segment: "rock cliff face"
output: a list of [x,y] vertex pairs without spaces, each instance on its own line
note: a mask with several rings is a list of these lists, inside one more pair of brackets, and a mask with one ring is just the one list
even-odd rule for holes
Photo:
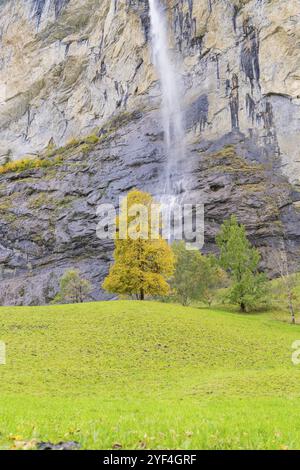
[[[134,186],[157,193],[166,161],[160,116],[160,87],[151,59],[149,7],[148,0],[5,0],[0,3],[0,163],[43,153],[52,164],[45,167],[0,175],[0,261],[1,265],[0,300],[1,304],[35,304],[49,302],[56,293],[59,276],[67,267],[77,267],[95,283],[94,298],[103,298],[99,285],[108,268],[111,257],[111,245],[97,239],[95,230],[97,222],[96,210],[98,203],[113,201]],[[183,79],[187,146],[185,167],[189,199],[198,199],[206,204],[206,249],[213,249],[215,235],[221,222],[233,212],[246,224],[250,238],[262,251],[264,264],[273,274],[276,269],[271,254],[285,236],[289,253],[294,260],[299,259],[300,239],[300,154],[300,9],[298,0],[160,0],[166,6],[170,35],[170,47]],[[98,134],[99,141],[86,138],[89,134]]]

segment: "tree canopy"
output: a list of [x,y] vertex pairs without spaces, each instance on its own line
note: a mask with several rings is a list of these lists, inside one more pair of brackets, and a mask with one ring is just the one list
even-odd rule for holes
[[210,304],[212,301],[212,292],[224,282],[225,273],[221,270],[216,261],[215,257],[202,255],[198,250],[187,250],[185,242],[181,241],[173,243],[172,247],[175,255],[176,263],[176,268],[171,280],[171,286],[175,296],[183,305],[187,305],[193,300],[198,300]]
[[103,284],[103,288],[109,292],[126,295],[130,295],[142,300],[147,296],[168,295],[170,287],[167,281],[173,273],[174,269],[174,255],[171,248],[166,241],[160,236],[159,230],[156,238],[153,237],[151,233],[153,218],[151,214],[155,202],[150,194],[136,190],[132,190],[128,195],[126,200],[121,204],[120,213],[116,220],[117,229],[117,233],[115,241],[114,262]]
[[233,303],[239,305],[242,311],[247,311],[255,307],[265,299],[266,289],[266,279],[264,274],[260,273],[258,269],[261,257],[259,251],[253,247],[247,238],[246,233],[245,226],[239,224],[236,216],[231,216],[231,218],[225,221],[222,226],[220,232],[216,237],[216,241],[220,251],[220,264],[230,275],[233,282],[229,294],[229,300]]
[[60,281],[60,290],[54,299],[54,303],[81,303],[87,300],[92,290],[92,286],[90,282],[82,277],[81,276],[79,271],[75,269],[70,269],[65,272],[62,277]]

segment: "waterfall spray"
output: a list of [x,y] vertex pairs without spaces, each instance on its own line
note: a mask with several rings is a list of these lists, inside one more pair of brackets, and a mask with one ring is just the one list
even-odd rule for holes
[[165,193],[176,195],[183,190],[182,186],[180,165],[184,158],[185,148],[184,141],[185,137],[182,112],[181,107],[181,91],[180,80],[172,61],[169,52],[168,43],[167,20],[164,12],[158,0],[149,0],[151,27],[151,34],[153,53],[153,61],[157,71],[160,81],[162,98],[162,102],[161,106],[167,158]]

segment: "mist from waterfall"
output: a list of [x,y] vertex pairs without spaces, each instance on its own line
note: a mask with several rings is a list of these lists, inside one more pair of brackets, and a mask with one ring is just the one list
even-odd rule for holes
[[164,9],[162,7],[161,0],[149,0],[151,27],[151,35],[153,54],[153,60],[160,82],[162,98],[161,108],[162,114],[162,120],[167,158],[167,163],[164,192],[171,195],[180,193],[183,190],[182,185],[182,172],[180,166],[184,159],[185,149],[185,136],[182,111],[181,106],[181,93],[180,78],[172,62],[169,51],[168,24]]

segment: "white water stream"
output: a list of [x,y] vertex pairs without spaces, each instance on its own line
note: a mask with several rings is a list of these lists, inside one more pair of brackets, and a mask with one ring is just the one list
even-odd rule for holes
[[163,190],[165,194],[176,195],[182,191],[182,177],[180,165],[184,161],[185,147],[185,136],[181,101],[182,93],[181,95],[180,77],[172,61],[169,47],[168,24],[165,12],[162,6],[162,0],[149,0],[151,27],[151,35],[153,54],[153,60],[160,82],[162,99],[161,106],[163,127],[167,158],[167,164],[165,180],[165,186]]

